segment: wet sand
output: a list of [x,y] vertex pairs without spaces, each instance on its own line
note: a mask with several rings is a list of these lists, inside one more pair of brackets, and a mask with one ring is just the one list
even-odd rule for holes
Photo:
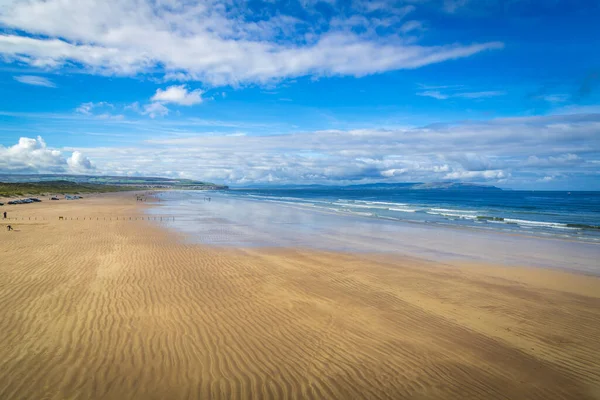
[[252,248],[223,249],[188,243],[146,215],[131,193],[91,197],[70,203],[65,201],[16,206],[0,210],[25,220],[9,221],[17,231],[0,230],[0,399],[302,399],[307,398],[368,399],[600,399],[600,278],[551,270],[476,264],[435,262],[386,254],[354,254],[312,250]]
[[462,226],[454,226],[394,220],[353,214],[300,206],[287,202],[241,198],[235,195],[215,193],[211,202],[203,201],[203,193],[184,191],[171,191],[160,194],[161,202],[147,211],[153,213],[175,215],[175,220],[164,222],[168,227],[182,233],[189,242],[222,247],[277,247],[318,249],[324,251],[363,253],[368,252],[387,253],[444,262],[452,260],[460,262],[475,262],[513,266],[525,265],[563,270],[600,276],[600,244],[576,240],[572,237],[550,236],[536,236],[525,229],[520,232]]

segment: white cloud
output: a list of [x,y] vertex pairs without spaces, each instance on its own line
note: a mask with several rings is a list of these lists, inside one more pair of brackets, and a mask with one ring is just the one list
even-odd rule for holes
[[381,176],[385,178],[388,178],[400,176],[406,172],[407,172],[407,169],[389,169],[387,170],[381,171]]
[[90,102],[86,103],[84,103],[77,107],[75,111],[82,114],[90,115],[92,110],[94,106],[94,104]]
[[495,179],[496,180],[503,179],[507,177],[507,173],[502,170],[488,170],[484,171],[457,171],[449,173],[444,176],[445,179],[460,180],[471,180],[475,178],[479,178],[487,180]]
[[87,103],[83,103],[78,107],[74,110],[78,113],[88,115],[92,115],[92,111],[95,109],[102,108],[107,108],[114,109],[114,105],[110,103],[106,102],[85,102]]
[[[600,156],[600,114],[575,114],[538,117],[504,118],[485,121],[464,121],[459,123],[411,128],[377,129],[324,130],[286,134],[272,134],[273,126],[259,136],[255,127],[237,122],[230,126],[207,126],[205,121],[173,121],[168,119],[111,121],[110,126],[104,125],[107,133],[135,131],[119,137],[108,147],[81,147],[56,150],[48,148],[42,139],[22,139],[16,147],[0,148],[0,170],[10,172],[64,171],[83,172],[86,164],[83,157],[69,154],[78,150],[93,160],[94,173],[183,176],[232,184],[256,182],[345,184],[379,181],[397,182],[402,181],[426,182],[443,180],[500,183],[511,186],[541,183],[545,176],[562,177],[555,182],[573,182],[577,179],[598,185]],[[71,163],[61,156],[68,150]],[[92,127],[86,117],[80,116],[88,127]],[[144,131],[144,141],[137,135]]]
[[130,110],[136,112],[136,113],[140,113],[142,110],[139,102],[134,102],[134,103],[124,106],[124,110],[126,111]]
[[157,102],[156,102],[145,105],[143,111],[141,111],[141,114],[151,116],[149,117],[154,118],[158,116],[164,116],[168,115],[170,110],[162,104]]
[[14,79],[22,83],[30,85],[47,87],[51,88],[55,88],[56,86],[52,81],[46,78],[41,76],[25,75],[21,75],[19,76],[14,76]]
[[555,156],[551,156],[546,158],[542,157],[535,156],[535,155],[528,157],[524,165],[528,166],[539,167],[551,167],[562,166],[570,164],[574,164],[584,162],[578,155],[569,153],[570,154],[563,154]]
[[[341,183],[383,181],[428,181],[451,180],[495,183],[502,182],[533,182],[546,176],[555,175],[584,176],[598,170],[596,161],[600,159],[600,137],[596,134],[600,128],[600,115],[562,115],[543,117],[509,118],[416,128],[380,129],[326,130],[278,135],[234,134],[244,131],[237,127],[224,132],[200,132],[195,128],[173,130],[168,121],[153,121],[152,125],[160,129],[164,125],[164,133],[158,137],[126,147],[70,149],[83,151],[95,160],[98,170],[104,173],[130,173],[134,171],[149,175],[162,175],[166,170],[179,172],[198,179],[231,183],[266,182],[293,183]],[[528,162],[532,154],[553,164],[552,169]]]
[[444,100],[449,98],[449,95],[442,94],[441,92],[434,90],[428,90],[430,91],[426,91],[417,93],[418,96],[427,97],[431,97],[440,100]]
[[415,93],[419,96],[427,97],[431,97],[440,100],[445,100],[451,98],[475,99],[479,99],[493,97],[502,96],[507,93],[503,91],[490,91],[468,92],[447,93],[443,93],[437,90],[428,90],[426,91]]
[[423,25],[420,21],[413,20],[409,21],[408,21],[401,26],[399,30],[403,33],[406,33],[418,30],[420,30],[424,29]]
[[61,151],[56,149],[48,148],[44,140],[39,135],[36,139],[32,138],[21,137],[16,145],[8,147],[0,146],[0,171],[11,173],[51,173],[80,172],[93,169],[91,161],[79,151],[75,151],[69,159],[65,159]]
[[459,164],[467,171],[483,171],[490,170],[499,169],[503,166],[497,161],[493,161],[488,157],[484,155],[475,153],[460,153],[456,154],[451,154],[444,157],[447,160],[455,162]]
[[471,0],[444,0],[444,10],[449,13],[455,13],[458,9],[467,5],[470,1]]
[[457,93],[451,96],[452,97],[464,98],[471,99],[476,99],[493,97],[502,96],[506,94],[506,92],[502,91],[482,91],[480,92],[475,92]]
[[188,106],[201,103],[203,100],[201,96],[204,91],[197,89],[189,92],[185,85],[180,85],[178,86],[171,86],[164,90],[158,89],[155,94],[150,100],[154,102],[167,103],[171,103]]
[[503,48],[503,43],[493,42],[464,45],[459,44],[419,45],[394,35],[381,36],[374,33],[373,27],[399,24],[413,6],[397,8],[381,2],[385,7],[376,7],[377,11],[386,13],[387,17],[368,17],[369,28],[365,34],[357,34],[347,29],[347,22],[357,15],[346,17],[343,24],[325,29],[312,20],[297,20],[295,16],[277,14],[260,21],[249,21],[245,16],[253,12],[242,2],[233,2],[225,6],[220,2],[208,0],[199,3],[140,0],[33,0],[25,2],[8,0],[0,10],[0,22],[12,31],[0,35],[0,52],[6,60],[24,63],[43,68],[57,68],[67,65],[71,68],[81,66],[91,73],[118,75],[131,75],[159,70],[172,77],[199,80],[212,85],[234,85],[242,83],[266,83],[275,80],[308,75],[321,76],[339,75],[360,76],[393,70],[417,68],[426,65],[470,56],[483,51]]
[[72,156],[67,159],[67,163],[69,166],[72,172],[83,173],[88,173],[94,170],[94,167],[90,160],[79,151],[73,151]]
[[548,94],[544,95],[536,96],[535,99],[542,100],[551,103],[562,103],[566,102],[569,98],[569,95],[563,94]]

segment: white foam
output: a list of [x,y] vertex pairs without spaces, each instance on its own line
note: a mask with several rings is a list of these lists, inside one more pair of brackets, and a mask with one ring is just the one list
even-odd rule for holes
[[397,203],[389,202],[371,201],[366,201],[356,200],[357,204],[359,201],[360,203],[371,204],[377,204],[395,206],[404,206],[408,204],[404,203]]
[[572,227],[568,227],[567,224],[560,223],[556,223],[537,221],[524,220],[516,219],[510,219],[506,218],[503,220],[507,223],[514,223],[519,225],[537,227],[545,227],[559,229],[572,230],[576,230],[579,228]]
[[343,207],[350,208],[355,208],[374,209],[383,209],[387,210],[389,208],[387,207],[382,207],[372,206],[359,204],[345,203],[341,203],[337,202],[335,203],[331,203],[334,205],[339,205]]
[[477,215],[473,214],[454,213],[452,212],[438,212],[428,211],[425,213],[433,215],[439,215],[447,217],[452,217],[465,219],[469,219],[473,220],[477,219]]
[[449,209],[439,208],[431,208],[432,213],[433,212],[446,213],[476,215],[478,211],[466,210]]
[[350,209],[332,209],[335,210],[336,212],[345,213],[351,214],[353,215],[368,216],[372,216],[375,214],[371,213],[361,212],[349,210]]

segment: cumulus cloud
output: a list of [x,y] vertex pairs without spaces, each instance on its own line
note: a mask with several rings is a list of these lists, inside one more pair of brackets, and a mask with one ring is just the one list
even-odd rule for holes
[[41,137],[29,138],[24,137],[20,138],[17,144],[9,147],[0,146],[0,171],[11,173],[54,173],[79,172],[94,169],[89,159],[76,150],[69,159],[65,159],[62,152],[60,150],[49,148]]
[[[49,148],[41,138],[33,139],[23,138],[13,147],[0,147],[0,172],[65,172],[111,174],[184,177],[234,184],[261,182],[284,183],[325,183],[334,184],[363,183],[380,181],[397,182],[465,181],[527,187],[532,184],[558,185],[562,182],[599,182],[600,148],[600,114],[565,114],[539,117],[502,118],[485,121],[466,121],[451,124],[408,128],[382,129],[317,130],[284,134],[272,134],[270,126],[268,133],[258,134],[255,129],[238,122],[204,131],[210,121],[157,119],[152,121],[145,120],[111,121],[110,132],[132,129],[135,125],[145,132],[152,132],[152,138],[141,140],[133,133],[107,147]],[[86,161],[87,155],[94,163]]]
[[[236,85],[242,83],[264,83],[274,80],[309,75],[325,76],[334,75],[361,76],[393,70],[417,68],[426,65],[470,56],[488,50],[500,49],[504,44],[497,42],[454,44],[420,45],[409,39],[396,36],[394,28],[388,35],[379,34],[377,28],[401,26],[404,17],[414,6],[395,7],[389,4],[370,11],[381,15],[364,17],[356,9],[352,15],[337,15],[328,22],[318,18],[299,19],[298,15],[283,9],[259,18],[248,2],[232,1],[225,6],[219,1],[207,0],[198,3],[142,0],[34,0],[26,1],[6,0],[0,10],[0,22],[11,30],[0,35],[0,53],[8,60],[43,68],[57,68],[67,64],[71,67],[81,66],[89,72],[114,75],[131,75],[159,70],[170,76],[181,76],[214,85]],[[366,23],[365,34],[359,34],[350,28],[362,18]],[[306,15],[313,16],[316,5],[307,5]],[[407,33],[417,28],[417,23],[404,25]],[[358,2],[362,7],[370,2]]]
[[[173,130],[169,121],[152,121],[153,126],[164,124],[165,134],[130,147],[71,149],[83,151],[94,159],[99,172],[126,174],[135,171],[150,175],[161,175],[168,171],[176,171],[195,178],[232,184],[258,182],[297,183],[338,183],[418,181],[425,182],[444,180],[498,183],[534,182],[546,176],[572,177],[595,173],[600,157],[600,114],[586,115],[577,114],[540,117],[506,118],[445,125],[395,129],[324,130],[275,135],[247,134],[243,136],[232,136],[235,132],[213,132],[199,133],[194,128]],[[542,166],[545,162],[554,164],[552,168]]]
[[21,75],[19,76],[14,76],[14,79],[21,83],[36,86],[40,86],[54,88],[57,86],[52,81],[47,78],[41,76],[27,75]]
[[169,114],[170,110],[161,103],[157,102],[153,102],[155,103],[146,104],[140,114],[147,115],[151,118],[154,118],[158,116],[165,116]]
[[189,91],[186,85],[174,85],[163,89],[158,89],[150,99],[150,103],[142,105],[138,101],[124,107],[124,111],[132,111],[139,114],[148,116],[153,119],[166,116],[170,113],[170,109],[165,106],[165,104],[173,104],[185,106],[189,106],[202,103],[203,99],[202,97],[203,91],[199,89]]
[[189,92],[185,85],[181,85],[177,86],[171,86],[164,90],[158,89],[155,94],[150,100],[154,102],[167,103],[172,103],[180,105],[188,106],[201,103],[203,100],[201,96],[204,91],[197,89]]
[[91,161],[79,151],[74,151],[71,156],[67,159],[67,163],[72,172],[83,173],[88,173],[94,170],[94,167]]

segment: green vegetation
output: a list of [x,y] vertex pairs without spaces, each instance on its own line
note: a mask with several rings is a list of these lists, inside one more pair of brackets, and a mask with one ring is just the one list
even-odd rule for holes
[[225,190],[229,188],[224,185],[220,185],[208,182],[198,181],[186,179],[178,179],[154,177],[101,176],[73,175],[54,175],[46,174],[24,175],[0,174],[0,182],[25,183],[25,182],[42,184],[61,181],[73,182],[87,186],[92,185],[106,185],[119,186],[153,188],[183,189],[188,190]]
[[13,197],[29,195],[60,194],[76,194],[89,193],[112,192],[135,190],[140,189],[133,186],[121,186],[97,184],[86,184],[60,180],[58,181],[32,182],[18,183],[6,183],[0,182],[0,197]]

